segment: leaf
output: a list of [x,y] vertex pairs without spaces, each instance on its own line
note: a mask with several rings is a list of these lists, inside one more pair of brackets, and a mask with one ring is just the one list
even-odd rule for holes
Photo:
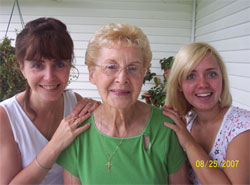
[[[147,81],[154,80],[154,86],[152,87],[142,95],[142,99],[145,99],[147,104],[153,104],[154,106],[161,107],[165,104],[166,93],[165,90],[165,86],[168,79],[166,74],[165,77],[163,72],[163,81],[162,83],[161,78],[157,77],[155,73],[151,73],[150,70],[149,70],[144,79],[143,84]],[[172,65],[174,61],[174,57],[172,56],[167,58],[164,58],[159,61],[161,65],[161,69],[165,71],[171,69]],[[150,98],[149,96],[150,94]]]
[[26,83],[24,78],[20,71],[18,70],[19,68],[17,63],[15,60],[15,49],[11,44],[11,40],[13,40],[6,37],[5,36],[0,44],[0,101],[2,101],[24,90],[25,89],[25,85]]

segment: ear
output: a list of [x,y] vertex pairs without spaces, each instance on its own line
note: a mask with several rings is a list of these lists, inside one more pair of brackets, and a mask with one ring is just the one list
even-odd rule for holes
[[25,79],[26,79],[26,77],[24,69],[24,64],[23,64],[20,62],[18,62],[19,66],[19,68],[21,72]]
[[89,80],[92,84],[96,85],[94,73],[94,69],[92,68],[88,68],[89,74]]
[[180,84],[178,84],[178,90],[181,92],[183,92],[183,90]]

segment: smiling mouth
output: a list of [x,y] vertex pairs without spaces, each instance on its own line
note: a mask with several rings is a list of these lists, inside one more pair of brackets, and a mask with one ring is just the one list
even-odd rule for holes
[[52,90],[56,89],[61,85],[59,84],[57,85],[41,85],[39,86],[47,90]]
[[129,94],[131,92],[127,90],[109,90],[112,92],[116,94]]
[[200,97],[208,97],[212,95],[214,93],[211,92],[209,93],[203,93],[195,94],[195,96]]

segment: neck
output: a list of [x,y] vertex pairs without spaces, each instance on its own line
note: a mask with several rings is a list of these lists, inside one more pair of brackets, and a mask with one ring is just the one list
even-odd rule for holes
[[47,114],[50,113],[55,114],[53,113],[58,112],[59,108],[61,108],[62,107],[64,102],[63,97],[63,95],[59,97],[56,101],[42,101],[37,98],[33,98],[31,94],[30,99],[30,105],[33,110],[38,114],[45,114],[43,113]]
[[99,116],[96,116],[100,119],[97,121],[98,125],[98,129],[102,132],[108,135],[116,137],[126,137],[131,126],[135,121],[136,117],[136,110],[138,110],[139,104],[139,102],[137,103],[127,109],[116,109],[104,104],[98,107]]
[[[52,102],[46,101],[47,102],[42,101],[38,98],[34,97],[31,95],[30,94],[29,103],[29,107],[35,112],[36,116],[41,115],[46,115],[47,118],[48,114],[54,114],[59,112],[57,111],[61,109],[59,108],[63,108],[64,101],[63,100],[63,96],[59,96],[58,100]],[[24,92],[21,93],[17,95],[17,100],[19,103],[23,108],[23,109],[30,118],[30,119],[34,121],[34,116],[33,112],[30,112],[31,110],[26,109],[24,105]]]
[[203,123],[203,125],[208,124],[215,123],[222,119],[223,119],[224,115],[228,108],[221,108],[218,103],[214,108],[210,110],[202,111],[195,110],[197,113],[197,123],[202,125]]

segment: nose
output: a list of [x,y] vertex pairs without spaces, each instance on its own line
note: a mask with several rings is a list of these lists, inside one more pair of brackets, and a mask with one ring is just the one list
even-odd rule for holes
[[129,82],[128,78],[128,74],[126,68],[121,68],[121,69],[116,75],[116,77],[115,82],[118,83],[123,84],[127,84]]
[[207,77],[201,76],[198,81],[199,86],[202,87],[207,87],[208,86],[208,82],[206,78]]
[[52,67],[47,67],[45,71],[44,78],[46,80],[53,80],[55,75],[54,76],[54,71]]

